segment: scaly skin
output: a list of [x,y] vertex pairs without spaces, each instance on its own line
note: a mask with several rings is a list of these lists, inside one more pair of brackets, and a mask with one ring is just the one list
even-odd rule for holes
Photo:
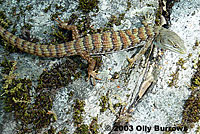
[[13,45],[17,47],[22,51],[35,55],[43,57],[62,57],[66,56],[79,55],[88,61],[89,65],[88,70],[88,75],[94,77],[92,78],[98,79],[95,72],[93,71],[95,66],[96,61],[89,56],[93,55],[111,53],[117,51],[130,49],[136,47],[136,45],[142,42],[142,41],[146,41],[148,45],[147,45],[139,52],[135,58],[129,59],[130,62],[134,62],[139,56],[145,52],[152,42],[159,47],[170,50],[175,52],[184,53],[186,52],[183,42],[179,36],[175,33],[167,29],[161,27],[155,26],[153,27],[146,24],[142,27],[137,28],[129,30],[112,31],[88,35],[84,37],[80,38],[76,35],[78,33],[75,26],[67,26],[67,24],[63,22],[59,19],[60,21],[56,20],[61,28],[69,29],[76,34],[73,34],[74,41],[67,42],[56,45],[41,45],[24,40],[12,34],[0,26],[0,35],[7,41]]
[[133,48],[137,44],[138,44],[142,41],[146,41],[148,37],[153,37],[155,33],[152,27],[142,27],[130,30],[119,31],[105,32],[101,34],[97,33],[97,34],[88,35],[82,38],[79,38],[75,40],[56,45],[40,45],[21,39],[7,31],[4,28],[0,26],[0,34],[5,40],[9,42],[13,45],[18,47],[21,50],[25,52],[39,56],[46,57],[59,57],[77,55],[77,54],[85,51],[91,55],[110,53],[116,51]]

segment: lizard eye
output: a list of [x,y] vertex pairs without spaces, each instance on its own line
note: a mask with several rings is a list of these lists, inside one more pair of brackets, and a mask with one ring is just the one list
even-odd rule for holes
[[175,44],[173,46],[174,48],[178,48],[179,46]]

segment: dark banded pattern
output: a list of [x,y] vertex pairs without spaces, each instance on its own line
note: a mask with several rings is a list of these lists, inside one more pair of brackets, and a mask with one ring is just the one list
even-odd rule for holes
[[[75,49],[75,45],[79,47],[76,48],[81,51],[85,50],[85,46],[83,44],[83,38],[79,38],[78,40],[70,42],[60,44],[56,45],[42,45],[33,43],[19,38],[11,33],[7,31],[2,27],[0,25],[0,35],[7,41],[18,48],[22,51],[39,56],[44,57],[59,57],[75,55],[77,54],[77,51]],[[76,42],[77,44],[74,43]]]
[[119,32],[112,31],[111,33],[113,33],[111,35],[113,47],[113,51],[117,51],[121,50],[122,45],[119,44],[121,44],[121,40],[119,36]]
[[147,26],[145,28],[146,33],[148,37],[153,37],[155,35],[153,27]]
[[103,53],[112,52],[110,51],[114,48],[113,47],[111,36],[111,32],[104,32],[104,34],[103,32],[101,36],[103,37],[101,37],[102,41],[101,40],[102,44],[101,46],[103,47],[102,50],[103,48]]
[[142,40],[140,41],[144,41],[148,38],[145,30],[145,27],[141,27],[139,28],[138,29],[138,37]]
[[106,32],[99,34],[99,33],[91,35],[88,35],[82,38],[77,38],[79,39],[69,42],[67,42],[56,45],[42,45],[33,43],[19,38],[11,33],[7,31],[2,27],[0,25],[0,34],[5,40],[9,42],[13,45],[18,47],[21,50],[28,53],[44,57],[61,57],[66,56],[79,55],[84,52],[86,52],[90,54],[90,55],[94,54],[103,54],[126,49],[133,48],[137,44],[148,39],[149,37],[153,37],[155,34],[154,28],[150,26],[146,25],[145,27],[136,28],[131,30],[125,30]]
[[127,30],[125,31],[128,37],[129,37],[130,43],[129,48],[131,48],[135,47],[136,44],[139,43],[139,38],[138,37],[133,34],[135,33],[132,33],[132,30]]
[[94,34],[90,36],[91,38],[92,44],[96,44],[94,45],[93,45],[92,49],[87,49],[87,51],[92,52],[98,52],[98,53],[102,52],[103,46],[102,45],[101,38],[101,34],[97,34],[99,33],[95,34]]
[[[154,41],[157,46],[177,52],[181,53],[185,53],[186,49],[181,38],[175,33],[171,31],[161,27],[157,26],[152,27],[144,24],[144,27],[137,28],[130,30],[126,30],[106,32],[99,34],[88,35],[82,38],[78,38],[70,42],[67,42],[56,45],[41,45],[26,41],[15,36],[9,32],[7,32],[4,28],[0,26],[0,34],[5,40],[9,42],[13,45],[18,47],[21,50],[28,53],[44,57],[61,57],[66,56],[79,55],[83,58],[88,61],[88,78],[93,77],[93,83],[95,86],[95,79],[99,79],[96,75],[98,74],[94,70],[96,62],[91,56],[92,55],[103,54],[121,50],[133,48],[138,44],[143,42],[145,44],[140,50],[133,58],[129,59],[130,66],[138,59],[139,59],[142,54],[144,54],[152,43]],[[61,26],[65,26],[65,23],[60,20],[58,22]],[[179,47],[173,47],[175,43]],[[72,34],[73,38],[78,37],[73,35]]]

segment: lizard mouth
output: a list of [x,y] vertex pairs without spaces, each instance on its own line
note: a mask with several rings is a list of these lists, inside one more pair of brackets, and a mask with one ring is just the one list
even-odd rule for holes
[[173,47],[173,46],[169,44],[165,44],[164,47],[164,49],[170,50],[170,51],[182,54],[186,54],[187,52],[186,48],[182,45],[181,46],[183,47],[177,47],[179,48]]

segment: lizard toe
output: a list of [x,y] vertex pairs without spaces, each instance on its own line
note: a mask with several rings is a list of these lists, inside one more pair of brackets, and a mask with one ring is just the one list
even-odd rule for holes
[[93,85],[97,85],[96,84],[95,80],[97,79],[98,80],[102,80],[95,75],[100,74],[95,72],[96,71],[91,71],[89,72],[88,73],[88,80],[89,80],[91,76],[93,80]]

